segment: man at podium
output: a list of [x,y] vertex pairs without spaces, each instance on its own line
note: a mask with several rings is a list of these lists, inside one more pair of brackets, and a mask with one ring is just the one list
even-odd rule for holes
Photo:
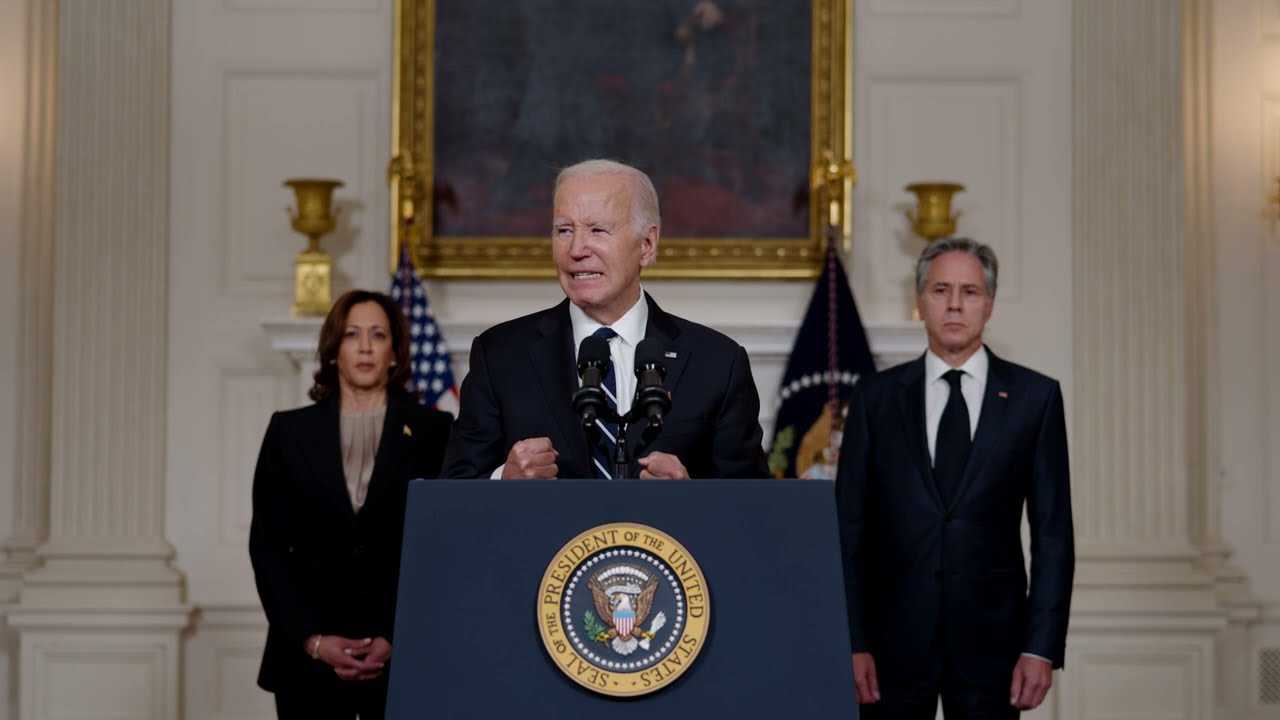
[[442,478],[610,478],[617,473],[613,461],[617,441],[634,447],[643,429],[638,422],[625,437],[614,437],[618,426],[597,422],[603,442],[589,442],[581,417],[572,409],[571,398],[579,386],[577,349],[592,336],[608,343],[609,368],[602,381],[611,408],[624,415],[630,409],[637,385],[636,348],[645,338],[661,342],[662,385],[671,392],[671,408],[662,421],[662,430],[626,472],[628,478],[768,478],[758,417],[759,399],[745,349],[723,334],[665,312],[641,287],[640,271],[656,261],[660,232],[659,200],[650,177],[636,168],[608,160],[588,160],[562,170],[554,184],[552,235],[554,267],[566,299],[556,306],[497,325],[478,336],[471,347],[469,372],[461,388],[460,413],[449,442]]

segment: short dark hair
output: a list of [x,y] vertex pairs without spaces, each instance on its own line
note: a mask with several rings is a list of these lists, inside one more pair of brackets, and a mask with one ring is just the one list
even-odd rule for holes
[[320,332],[317,353],[319,366],[314,375],[314,383],[307,394],[314,401],[319,401],[338,393],[339,379],[336,361],[343,338],[349,314],[354,306],[368,302],[376,303],[386,313],[389,323],[394,364],[391,368],[387,380],[388,391],[408,391],[406,384],[411,374],[409,359],[408,324],[404,315],[397,303],[388,296],[379,292],[357,289],[346,292],[337,299],[325,319]]
[[994,252],[989,246],[968,238],[943,238],[930,242],[924,249],[916,262],[915,275],[916,295],[924,294],[928,273],[933,260],[944,253],[953,252],[961,252],[977,258],[983,267],[987,288],[987,298],[995,299],[998,277],[998,261]]

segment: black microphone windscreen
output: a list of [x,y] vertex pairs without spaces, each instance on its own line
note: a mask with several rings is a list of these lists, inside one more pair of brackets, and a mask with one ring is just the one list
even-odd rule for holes
[[653,366],[663,366],[664,352],[664,348],[662,342],[653,338],[645,338],[638,343],[635,355],[635,366],[638,371],[646,365]]
[[610,359],[610,354],[608,342],[602,338],[594,336],[588,336],[582,340],[579,350],[578,359],[579,365],[594,363],[607,364]]

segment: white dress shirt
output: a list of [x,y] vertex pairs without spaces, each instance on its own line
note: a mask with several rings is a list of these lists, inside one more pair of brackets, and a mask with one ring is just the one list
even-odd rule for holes
[[[925,413],[928,449],[932,461],[935,455],[936,442],[940,421],[951,392],[950,385],[943,376],[952,368],[930,350],[925,353]],[[967,405],[970,422],[971,440],[978,425],[989,366],[989,358],[985,347],[980,347],[959,369],[964,373],[961,378],[961,391]]]

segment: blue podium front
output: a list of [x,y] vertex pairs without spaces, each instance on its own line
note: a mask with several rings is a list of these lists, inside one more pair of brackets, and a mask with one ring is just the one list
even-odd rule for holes
[[410,484],[388,704],[388,718],[581,718],[856,718],[833,489],[829,481],[779,480],[623,481],[577,480],[529,481],[425,480]]

